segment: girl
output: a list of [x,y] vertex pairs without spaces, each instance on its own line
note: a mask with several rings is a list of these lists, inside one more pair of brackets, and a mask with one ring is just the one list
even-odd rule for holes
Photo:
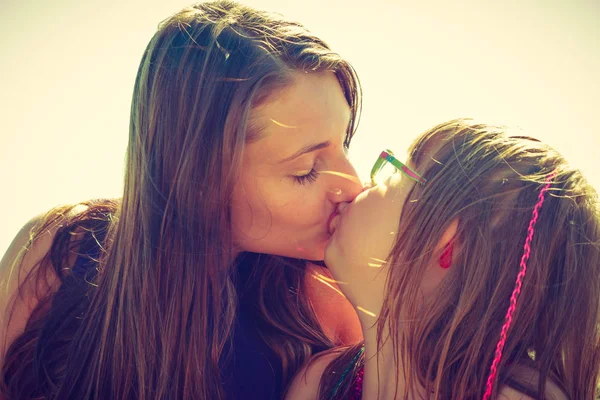
[[358,196],[352,204],[338,207],[339,214],[329,225],[333,234],[326,249],[326,261],[340,288],[356,308],[363,328],[364,344],[317,357],[297,376],[288,393],[287,399],[506,399],[592,399],[596,395],[600,358],[600,209],[597,196],[582,176],[555,151],[534,139],[511,135],[506,129],[457,119],[437,126],[417,139],[410,150],[407,166],[385,151],[376,166],[389,162],[401,171]]
[[[347,301],[312,278],[325,271],[306,260],[321,261],[329,234],[327,225],[339,202],[352,200],[363,188],[345,154],[356,127],[360,104],[359,82],[351,66],[324,43],[295,22],[226,0],[190,6],[164,21],[144,51],[134,87],[123,199],[85,202],[75,207],[61,207],[25,226],[1,262],[0,333],[3,395],[11,399],[280,399],[287,382],[312,353],[360,339],[360,325]],[[322,317],[340,309],[335,319]]]

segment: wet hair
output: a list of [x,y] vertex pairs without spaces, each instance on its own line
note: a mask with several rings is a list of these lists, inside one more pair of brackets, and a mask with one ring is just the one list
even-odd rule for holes
[[[440,124],[419,137],[410,148],[410,164],[427,179],[427,185],[414,185],[403,208],[396,242],[389,257],[390,269],[383,308],[378,320],[379,346],[385,323],[389,324],[390,338],[407,380],[406,392],[396,394],[402,399],[423,389],[433,399],[481,399],[519,270],[533,209],[549,177],[551,183],[538,219],[519,299],[508,334],[492,395],[496,399],[502,387],[507,386],[534,398],[592,399],[596,396],[600,363],[600,209],[597,194],[578,170],[574,168],[556,151],[535,139],[513,134],[510,129],[462,119]],[[437,244],[450,224],[458,219],[452,266],[430,299],[423,300],[419,287]],[[354,345],[327,368],[321,381],[320,399],[329,399],[340,375],[360,348]],[[345,398],[360,364],[347,377],[334,398]]]
[[[3,391],[8,398],[164,399],[177,398],[219,399],[224,397],[219,363],[231,333],[237,305],[234,270],[237,264],[232,236],[230,200],[240,173],[244,144],[260,139],[261,129],[248,118],[252,109],[292,83],[295,73],[334,73],[352,110],[344,145],[348,146],[356,128],[360,107],[360,86],[353,68],[322,41],[295,22],[230,1],[196,3],[162,22],[144,52],[136,78],[132,101],[123,198],[117,201],[86,202],[87,211],[68,218],[70,207],[54,209],[33,233],[32,242],[57,220],[62,224],[50,252],[37,268],[53,268],[62,285],[58,294],[39,293],[40,303],[31,317],[24,333],[9,347],[3,368]],[[310,355],[312,346],[332,346],[318,324],[304,292],[305,261],[267,255],[247,255],[259,276],[252,296],[257,305],[254,318],[262,324],[261,336],[282,360],[284,385]],[[67,260],[69,251],[78,252],[80,234],[97,242],[101,250],[89,275],[75,279]],[[29,277],[46,275],[38,271]]]

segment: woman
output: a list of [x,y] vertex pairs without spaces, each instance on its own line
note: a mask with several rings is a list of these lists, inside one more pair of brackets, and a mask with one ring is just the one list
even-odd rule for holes
[[470,120],[455,120],[438,125],[418,138],[411,149],[407,166],[386,151],[375,166],[390,162],[402,171],[359,195],[351,205],[339,205],[340,214],[330,222],[333,234],[326,249],[326,261],[343,292],[358,310],[365,339],[364,344],[321,356],[297,375],[286,399],[485,399],[597,399],[600,359],[600,201],[584,177],[553,149],[529,137],[513,136],[503,127],[475,123]]
[[[340,202],[352,200],[362,189],[345,154],[357,124],[360,102],[358,81],[351,66],[298,24],[226,0],[188,7],[163,22],[145,50],[138,72],[133,95],[124,195],[119,201],[94,201],[57,209],[25,226],[2,260],[2,334],[3,391],[6,398],[84,399],[208,399],[237,398],[278,399],[295,370],[313,353],[361,337],[358,323],[345,299],[317,281],[326,270],[306,262],[322,260],[328,235],[327,225]],[[338,311],[334,319],[325,317],[330,309]]]

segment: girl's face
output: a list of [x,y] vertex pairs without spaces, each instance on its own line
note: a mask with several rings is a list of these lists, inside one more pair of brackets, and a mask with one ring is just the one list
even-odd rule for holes
[[383,296],[388,269],[385,261],[388,257],[395,242],[398,225],[404,204],[411,189],[416,183],[401,173],[395,173],[380,184],[360,193],[351,204],[342,204],[339,208],[339,214],[331,221],[330,230],[332,234],[325,251],[325,261],[342,290],[352,303],[377,315]]
[[234,190],[232,202],[232,220],[235,242],[240,250],[322,261],[326,244],[330,237],[328,228],[330,219],[335,215],[338,203],[352,200],[363,188],[353,167],[348,160],[344,143],[350,118],[350,109],[335,75],[331,73],[296,73],[293,84],[274,94],[265,102],[254,109],[250,117],[252,124],[260,129],[260,139],[246,145],[240,181]]

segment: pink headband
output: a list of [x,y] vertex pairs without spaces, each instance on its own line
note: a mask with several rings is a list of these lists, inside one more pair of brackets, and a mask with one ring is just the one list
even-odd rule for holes
[[510,299],[510,304],[505,317],[505,322],[501,330],[500,338],[497,343],[494,360],[493,360],[487,380],[485,393],[482,400],[489,400],[497,373],[497,368],[502,357],[502,353],[507,337],[507,333],[510,327],[517,302],[521,289],[523,280],[526,274],[527,268],[527,264],[531,251],[531,244],[540,210],[544,202],[545,196],[551,185],[552,181],[556,175],[556,170],[547,176],[545,185],[541,190],[538,196],[538,200],[533,210],[528,229],[528,234],[525,243],[523,253],[520,264],[520,269],[516,281],[515,286]]

